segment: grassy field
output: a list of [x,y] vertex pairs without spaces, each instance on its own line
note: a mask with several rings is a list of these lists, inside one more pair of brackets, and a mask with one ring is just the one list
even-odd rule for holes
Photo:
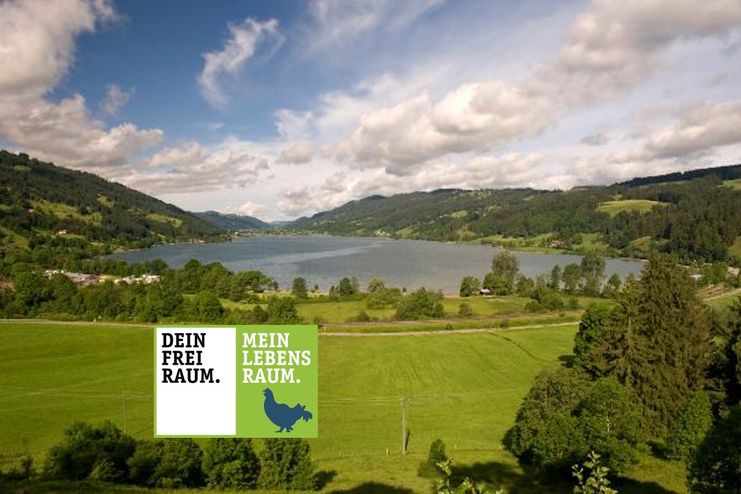
[[661,202],[641,199],[623,199],[625,200],[605,201],[598,206],[597,211],[607,213],[612,217],[624,211],[637,211],[640,213],[645,213],[657,206],[661,206],[665,204]]
[[[508,492],[571,492],[569,487],[546,489],[531,485],[518,468],[513,457],[501,449],[501,436],[512,422],[519,403],[539,370],[556,367],[560,357],[570,353],[575,326],[470,334],[449,332],[433,335],[390,337],[374,336],[320,337],[320,438],[311,442],[318,469],[332,473],[327,492],[428,492],[429,482],[416,477],[416,468],[433,439],[443,437],[456,464],[471,475],[508,488]],[[138,438],[152,436],[152,374],[151,329],[140,326],[1,322],[0,327],[0,453],[0,465],[8,466],[17,454],[27,450],[40,460],[73,419],[97,422],[109,418]],[[620,492],[683,492],[683,473],[680,465],[648,459],[630,475]],[[405,458],[400,455],[400,397],[409,398],[410,452]],[[60,487],[52,485],[46,492],[77,492]]]
[[741,190],[741,179],[736,179],[732,180],[727,180],[723,182],[723,186],[730,188],[734,190]]
[[[524,324],[530,324],[526,321],[536,316],[540,319],[549,316],[525,312],[525,308],[531,298],[514,296],[481,297],[477,296],[464,298],[456,297],[446,297],[441,301],[447,318],[457,318],[460,305],[464,302],[471,307],[475,318],[520,319],[525,320]],[[300,318],[309,323],[317,321],[328,324],[343,324],[355,318],[359,313],[364,311],[371,317],[381,321],[392,321],[396,309],[367,309],[366,300],[314,300],[307,302],[297,302],[297,308]],[[253,308],[254,304],[239,302],[234,302],[227,299],[221,299],[221,303],[225,308],[248,310]],[[580,307],[585,307],[592,303],[603,304],[609,304],[613,302],[604,298],[584,297],[577,297]],[[430,320],[417,325],[422,325],[426,328],[431,325],[444,327],[448,321],[435,322]],[[462,325],[471,324],[471,320],[461,320]],[[550,316],[559,317],[561,311]]]

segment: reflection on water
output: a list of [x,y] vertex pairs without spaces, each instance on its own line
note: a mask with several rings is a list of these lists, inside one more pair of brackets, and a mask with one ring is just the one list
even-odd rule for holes
[[[496,251],[492,246],[449,244],[436,242],[349,237],[309,236],[283,237],[264,236],[238,239],[231,242],[211,244],[179,244],[154,247],[150,249],[116,254],[111,257],[136,262],[160,258],[173,267],[180,267],[193,258],[205,263],[220,262],[232,271],[258,269],[276,279],[282,288],[288,288],[295,277],[303,276],[311,287],[315,284],[325,290],[344,276],[356,276],[363,286],[373,277],[384,278],[389,285],[413,289],[423,286],[456,294],[462,276],[473,275],[481,278],[490,267],[492,258]],[[580,262],[580,256],[555,254],[514,253],[519,258],[521,271],[529,277],[549,273],[553,266]],[[606,263],[606,274],[618,273],[621,277],[640,272],[643,262],[610,258]]]

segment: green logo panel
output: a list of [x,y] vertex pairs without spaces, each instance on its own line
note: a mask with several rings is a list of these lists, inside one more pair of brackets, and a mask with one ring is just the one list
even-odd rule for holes
[[295,325],[267,326],[256,325],[252,326],[237,326],[236,384],[237,436],[258,438],[277,437],[292,437],[315,438],[318,434],[318,402],[317,327],[309,325]]

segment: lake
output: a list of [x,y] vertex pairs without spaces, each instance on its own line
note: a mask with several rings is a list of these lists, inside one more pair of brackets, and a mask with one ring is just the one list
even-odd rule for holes
[[[363,287],[374,277],[381,277],[391,286],[415,289],[422,286],[452,294],[458,292],[461,277],[472,275],[482,278],[490,268],[492,259],[498,250],[488,245],[452,244],[428,241],[349,237],[315,236],[261,236],[238,238],[230,242],[203,244],[177,244],[156,246],[146,250],[132,251],[114,254],[110,257],[131,262],[139,262],[160,258],[174,268],[182,267],[189,259],[196,259],[204,263],[219,262],[232,271],[260,270],[277,280],[281,288],[290,289],[293,278],[304,277],[310,288],[317,284],[324,291],[345,276],[356,276]],[[554,266],[580,262],[581,257],[576,255],[527,253],[515,252],[515,256],[519,259],[521,272],[530,277],[549,273]],[[606,264],[606,276],[617,273],[623,278],[631,273],[638,274],[643,265],[641,260],[607,259]]]

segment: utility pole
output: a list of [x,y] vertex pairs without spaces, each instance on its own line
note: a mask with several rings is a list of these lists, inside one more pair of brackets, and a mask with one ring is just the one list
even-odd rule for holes
[[402,455],[407,455],[407,432],[406,415],[407,399],[404,395],[400,399],[401,411],[401,415],[402,449]]
[[124,433],[128,432],[127,431],[127,425],[126,406],[125,395],[123,389],[121,393],[122,404],[123,424]]

